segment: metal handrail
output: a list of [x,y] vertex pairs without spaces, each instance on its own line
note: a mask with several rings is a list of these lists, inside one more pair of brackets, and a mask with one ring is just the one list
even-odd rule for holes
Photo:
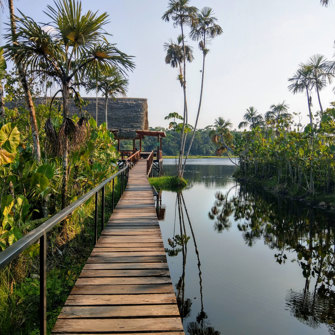
[[112,206],[114,211],[114,179],[119,176],[121,177],[121,195],[125,189],[125,188],[130,167],[128,164],[126,167],[114,174],[74,202],[56,214],[38,227],[28,233],[23,237],[0,253],[0,269],[1,269],[34,243],[40,241],[40,334],[47,334],[46,321],[46,269],[47,243],[46,234],[56,226],[60,222],[67,218],[76,209],[87,201],[95,194],[95,226],[94,243],[96,243],[98,238],[98,192],[102,190],[101,227],[103,230],[104,222],[105,196],[105,187],[109,182],[113,181]]

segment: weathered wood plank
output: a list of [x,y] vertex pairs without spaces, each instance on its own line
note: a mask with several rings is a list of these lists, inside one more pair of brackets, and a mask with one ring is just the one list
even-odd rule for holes
[[127,305],[162,304],[176,304],[176,298],[174,294],[175,293],[166,293],[162,294],[133,294],[131,295],[127,294],[117,295],[118,294],[112,295],[70,295],[66,301],[65,305],[75,305],[79,306],[92,305]]
[[166,256],[161,255],[155,256],[128,256],[108,257],[96,255],[94,256],[90,256],[87,261],[87,263],[140,263],[153,263],[166,262]]
[[124,257],[129,256],[137,256],[135,257],[144,256],[152,256],[165,255],[165,254],[164,250],[150,251],[145,251],[129,252],[123,251],[125,252],[118,252],[107,250],[102,250],[98,249],[100,250],[93,250],[91,254],[93,256],[112,257],[120,257],[120,256]]
[[117,284],[135,284],[139,285],[152,284],[171,283],[171,278],[169,277],[112,277],[99,276],[95,277],[88,277],[90,278],[83,277],[79,277],[77,280],[76,285],[96,285]]
[[168,267],[167,263],[161,262],[163,263],[156,263],[152,262],[154,263],[87,263],[84,267],[84,269],[101,269],[105,270],[112,269],[120,269],[124,270],[133,269],[168,269]]
[[171,284],[164,284],[132,285],[126,284],[128,285],[92,285],[76,286],[72,289],[71,294],[84,295],[103,295],[110,294],[108,295],[115,294],[128,294],[132,295],[137,294],[150,294],[174,293],[173,288]]
[[59,332],[61,331],[70,333],[73,332],[116,332],[151,331],[160,331],[164,330],[171,331],[182,331],[183,329],[180,318],[172,317],[170,318],[161,318],[119,319],[104,319],[103,321],[100,319],[58,319],[54,328],[54,332]]
[[98,318],[133,317],[139,317],[162,316],[179,316],[179,311],[177,306],[172,304],[173,305],[160,305],[158,308],[157,305],[124,306],[82,306],[64,307],[59,317],[67,319],[70,318]]

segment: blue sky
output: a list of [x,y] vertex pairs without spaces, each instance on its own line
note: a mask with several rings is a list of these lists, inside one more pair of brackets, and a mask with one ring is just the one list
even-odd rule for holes
[[[306,62],[313,54],[322,54],[332,60],[334,53],[335,25],[335,2],[327,8],[321,6],[318,0],[241,0],[237,1],[223,0],[195,0],[190,3],[201,9],[204,5],[213,8],[224,33],[212,42],[207,60],[207,69],[202,113],[199,122],[201,127],[212,124],[217,117],[221,116],[232,121],[235,127],[241,120],[247,107],[253,106],[261,113],[266,112],[271,105],[285,100],[290,107],[291,112],[301,112],[306,123],[307,108],[305,94],[293,96],[287,89],[288,83],[287,79],[294,73],[301,62]],[[113,35],[110,40],[118,44],[119,48],[129,54],[135,56],[136,68],[129,76],[130,83],[128,96],[148,98],[150,126],[167,126],[164,116],[171,112],[182,112],[182,94],[180,86],[176,79],[177,75],[176,70],[165,64],[163,44],[171,39],[175,39],[179,32],[171,23],[162,22],[161,17],[168,5],[168,0],[82,0],[84,8],[108,12],[110,16],[110,24],[105,29]],[[194,120],[197,108],[200,83],[201,55],[194,43],[195,60],[188,68],[188,86],[190,121]],[[47,0],[14,0],[15,6],[23,12],[41,22],[48,22],[43,11],[47,5],[54,2]],[[323,104],[327,106],[335,97],[332,91],[333,85],[321,92]],[[8,19],[8,9],[5,5],[0,18],[4,32],[4,24]],[[318,110],[316,96],[313,96],[314,110]]]

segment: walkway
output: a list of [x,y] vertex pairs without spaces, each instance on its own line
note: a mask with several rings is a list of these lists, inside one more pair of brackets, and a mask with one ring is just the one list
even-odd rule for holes
[[146,160],[140,160],[130,172],[127,188],[117,205],[115,210],[91,254],[61,312],[53,330],[53,334],[105,334],[132,333],[132,335],[142,335],[146,333],[164,335],[183,335],[183,329],[170,276],[159,226],[156,214],[152,190],[146,176]]

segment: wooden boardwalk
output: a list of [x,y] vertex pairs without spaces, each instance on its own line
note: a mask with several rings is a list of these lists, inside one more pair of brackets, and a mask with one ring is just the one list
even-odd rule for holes
[[146,161],[141,159],[130,172],[128,183],[127,187],[115,210],[91,254],[61,312],[53,330],[53,334],[125,334],[129,333],[133,335],[141,333],[178,335],[184,334],[167,263],[159,225],[157,219],[152,189],[149,184],[146,175]]

